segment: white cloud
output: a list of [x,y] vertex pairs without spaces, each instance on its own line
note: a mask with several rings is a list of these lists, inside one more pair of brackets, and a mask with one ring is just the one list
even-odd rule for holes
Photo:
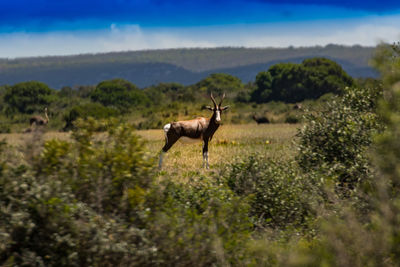
[[63,55],[117,51],[195,47],[237,46],[254,47],[275,47],[325,45],[330,43],[350,45],[357,44],[369,46],[375,45],[380,41],[392,42],[400,40],[400,15],[390,17],[373,17],[355,20],[340,21],[336,20],[302,23],[296,22],[281,24],[242,25],[175,28],[142,28],[137,25],[118,25],[114,23],[104,30],[38,33],[13,33],[0,35],[0,57],[6,58],[53,55]]

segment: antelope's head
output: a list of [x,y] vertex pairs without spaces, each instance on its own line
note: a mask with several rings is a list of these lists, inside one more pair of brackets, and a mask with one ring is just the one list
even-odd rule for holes
[[225,92],[221,98],[221,101],[217,104],[214,98],[212,92],[210,96],[214,106],[215,107],[207,106],[206,108],[213,111],[214,112],[213,116],[215,116],[215,122],[216,124],[220,124],[221,120],[221,115],[222,111],[226,110],[230,107],[228,106],[221,107],[222,102],[225,97]]

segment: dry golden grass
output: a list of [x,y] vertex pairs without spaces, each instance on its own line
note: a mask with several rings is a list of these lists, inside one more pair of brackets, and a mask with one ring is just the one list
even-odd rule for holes
[[[0,140],[5,140],[9,145],[14,146],[18,146],[23,144],[32,139],[32,135],[35,133],[12,133],[10,134],[0,134]],[[44,141],[45,140],[57,139],[62,140],[68,140],[70,136],[70,134],[66,132],[47,132],[43,134]]]
[[[262,125],[250,124],[245,125],[224,125],[220,127],[209,144],[209,159],[211,171],[221,168],[224,164],[232,162],[241,158],[245,158],[252,154],[264,155],[266,157],[280,159],[288,159],[294,156],[295,149],[293,143],[297,130],[301,125],[285,124],[266,124]],[[163,163],[163,171],[171,174],[175,174],[180,177],[190,176],[191,173],[203,173],[202,164],[202,142],[193,143],[183,142],[177,142],[165,155]],[[137,131],[147,142],[147,148],[152,155],[157,155],[160,151],[164,144],[164,135],[162,130],[153,130]]]
[[[264,155],[266,157],[280,159],[287,159],[293,157],[295,151],[293,143],[299,124],[271,124],[257,125],[255,123],[243,125],[222,125],[218,130],[209,144],[209,159],[211,172],[217,170],[226,164],[247,157],[252,154]],[[163,173],[167,173],[184,179],[192,174],[208,172],[202,168],[202,142],[178,142],[165,154],[163,165]],[[136,132],[146,141],[146,148],[151,156],[157,158],[160,151],[164,144],[164,134],[162,129],[156,129],[152,130],[141,130]],[[6,139],[7,143],[13,146],[18,146],[23,144],[32,139],[32,133],[24,134],[14,133],[12,134],[0,134],[0,140]],[[53,139],[68,140],[71,134],[63,132],[46,132],[43,136],[44,140]]]

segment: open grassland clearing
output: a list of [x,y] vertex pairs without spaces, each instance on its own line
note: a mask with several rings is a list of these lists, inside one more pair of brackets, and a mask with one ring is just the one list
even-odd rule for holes
[[[210,161],[211,171],[220,169],[226,164],[237,160],[244,159],[253,154],[262,155],[267,158],[280,159],[286,160],[292,158],[295,152],[295,147],[293,143],[297,129],[302,125],[298,124],[271,124],[257,125],[253,123],[244,125],[222,125],[217,131],[209,145]],[[202,158],[202,141],[184,140],[180,140],[173,146],[165,156],[162,173],[167,173],[175,176],[184,181],[187,174],[199,171],[206,172],[202,168],[203,159]],[[146,149],[151,157],[154,157],[156,162],[159,153],[164,144],[164,133],[162,129],[153,129],[149,130],[137,130],[137,134],[145,140]],[[0,140],[4,140],[13,147],[22,147],[36,138],[34,133],[13,133],[9,134],[0,134]],[[70,133],[64,132],[47,132],[43,134],[43,140],[49,140],[53,139],[64,140],[70,140]]]
[[[209,157],[211,170],[217,170],[223,167],[227,163],[246,158],[252,154],[263,155],[268,158],[284,159],[288,159],[294,156],[294,147],[293,143],[297,130],[301,124],[266,124],[262,125],[250,124],[245,125],[223,125],[218,129],[209,145]],[[163,171],[172,174],[182,175],[196,171],[202,170],[203,159],[202,158],[202,141],[194,142],[190,140],[183,140],[177,142],[166,154],[163,163]],[[147,140],[147,146],[150,153],[155,154],[159,153],[164,144],[164,134],[162,130],[144,130],[137,133]]]

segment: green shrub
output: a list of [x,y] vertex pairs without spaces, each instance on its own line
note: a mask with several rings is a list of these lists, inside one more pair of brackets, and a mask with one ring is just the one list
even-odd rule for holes
[[65,122],[64,130],[70,130],[74,128],[74,123],[78,118],[85,119],[91,117],[97,119],[106,119],[118,115],[119,111],[113,108],[105,107],[98,103],[87,103],[89,104],[84,104],[72,107],[69,111],[64,114],[63,119]]
[[199,91],[208,95],[211,93],[214,93],[214,95],[221,95],[224,93],[235,92],[240,90],[244,87],[240,79],[234,76],[228,74],[222,73],[215,73],[210,75],[204,79],[195,84],[194,87]]
[[372,142],[373,135],[381,130],[381,125],[378,117],[376,113],[376,107],[381,91],[379,88],[368,88],[364,89],[354,88],[346,88],[343,96],[337,98],[332,101],[327,103],[324,111],[308,114],[306,117],[306,124],[298,133],[299,140],[297,161],[304,171],[308,172],[318,170],[334,178],[339,186],[346,188],[353,188],[361,181],[367,181],[370,174],[371,166],[368,159],[367,152]]
[[44,108],[50,104],[52,100],[51,96],[53,92],[47,85],[41,82],[35,81],[31,81],[27,82],[22,82],[9,87],[4,95],[4,101],[8,106],[10,111],[17,111],[21,113],[26,113],[31,114],[34,112],[38,111],[42,112]]
[[204,177],[184,185],[171,182],[164,182],[164,200],[146,227],[151,235],[151,239],[156,243],[159,254],[159,261],[162,265],[171,266],[203,266],[218,265],[225,266],[239,264],[245,256],[245,248],[250,236],[251,224],[248,217],[248,205],[235,195],[224,185],[211,182]]
[[312,187],[309,180],[302,176],[300,171],[294,163],[276,162],[260,157],[252,156],[242,162],[230,164],[224,176],[227,184],[238,196],[247,197],[250,199],[250,216],[252,216],[255,223],[261,226],[266,226],[284,228],[290,226],[304,226],[308,216],[312,215]]
[[285,119],[285,123],[288,123],[295,124],[300,122],[300,118],[299,120],[298,116],[292,114],[288,114],[290,115],[287,115]]
[[131,108],[136,108],[139,106],[149,105],[150,101],[144,92],[139,89],[133,84],[125,80],[121,79],[114,79],[101,82],[96,87],[96,89],[91,92],[90,96],[92,101],[100,103],[105,106],[112,107],[119,109],[121,112],[125,112]]
[[272,66],[266,71],[258,73],[256,77],[256,89],[252,92],[251,99],[258,103],[265,103],[269,101],[283,101],[293,103],[309,99],[316,99],[327,93],[339,93],[341,89],[347,86],[352,86],[354,83],[353,79],[342,69],[340,65],[333,61],[325,58],[313,58],[309,59],[305,59],[301,64],[285,63],[276,64]]
[[[143,148],[143,143],[129,126],[122,124],[116,126],[104,124],[89,117],[85,122],[80,119],[77,123],[77,129],[72,133],[72,137],[75,142],[71,144],[61,141],[50,141],[46,143],[40,158],[39,172],[46,176],[54,175],[71,186],[77,199],[85,203],[93,209],[101,213],[116,212],[129,215],[130,211],[129,202],[130,190],[140,190],[148,187],[152,181],[153,160],[147,156]],[[96,137],[95,131],[101,126],[107,129],[106,133]],[[125,209],[121,208],[126,205]]]
[[[100,164],[96,165],[90,160],[94,160],[99,144],[95,145],[92,140],[87,143],[80,139],[77,144],[57,141],[48,141],[38,159],[32,161],[32,165],[22,160],[13,164],[4,163],[0,170],[0,262],[7,266],[85,266],[89,265],[94,266],[129,265],[133,262],[138,265],[145,263],[150,265],[155,250],[145,235],[145,231],[141,230],[127,220],[112,215],[116,213],[124,213],[125,204],[119,205],[129,186],[123,173],[128,171],[135,172],[142,163],[134,160],[142,156],[131,150],[133,161],[124,158],[123,147],[134,148],[137,143],[134,138],[127,138],[123,128],[116,131],[112,138],[107,139],[112,142],[106,154],[121,162],[117,167],[117,173],[108,173],[115,179],[120,178],[112,184],[110,189],[99,191],[94,182],[98,181],[99,177],[106,177],[107,170]],[[103,214],[96,212],[100,207],[92,202],[92,196],[90,192],[103,194],[104,199],[117,202],[103,203],[104,207],[114,206],[115,210],[109,210],[103,209]],[[85,181],[79,181],[79,189],[74,178],[83,178],[79,172],[81,168],[83,172],[91,173],[93,177],[86,177]],[[78,158],[74,156],[75,148],[80,149]],[[80,195],[87,189],[88,196]],[[138,165],[126,163],[135,161]],[[126,184],[127,188],[120,188]],[[144,173],[141,178],[145,179]],[[91,178],[92,182],[86,181]],[[132,168],[126,165],[137,167]]]

